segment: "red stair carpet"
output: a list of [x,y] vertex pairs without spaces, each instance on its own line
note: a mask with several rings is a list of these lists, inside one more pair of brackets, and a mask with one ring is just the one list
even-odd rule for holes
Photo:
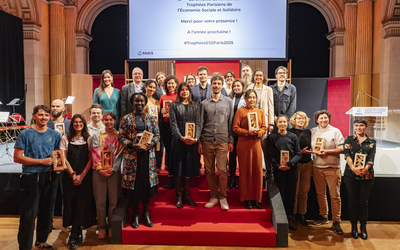
[[247,210],[239,200],[239,191],[236,189],[228,190],[228,202],[230,207],[229,211],[222,211],[219,206],[209,209],[203,208],[204,204],[208,201],[210,197],[206,179],[204,175],[192,178],[191,198],[199,205],[195,208],[184,205],[183,209],[177,209],[175,205],[176,200],[175,191],[165,189],[167,180],[167,176],[161,174],[158,194],[151,200],[150,209],[150,218],[154,224],[154,228],[149,228],[142,224],[137,229],[133,229],[128,222],[122,231],[122,244],[170,245],[222,246],[249,246],[270,247],[276,245],[276,233],[271,224],[271,211],[266,202],[267,191],[263,190],[263,203],[264,209],[260,210],[257,209]]

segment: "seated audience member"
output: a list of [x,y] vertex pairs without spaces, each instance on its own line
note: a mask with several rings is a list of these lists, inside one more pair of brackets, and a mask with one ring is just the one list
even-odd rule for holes
[[368,126],[368,121],[363,117],[357,117],[353,123],[354,125],[355,135],[346,136],[343,149],[346,161],[347,162],[343,179],[348,193],[348,207],[349,217],[351,224],[351,232],[354,239],[358,238],[357,222],[360,221],[360,237],[365,241],[368,237],[366,227],[368,216],[368,198],[374,182],[374,171],[373,167],[376,150],[376,141],[365,134],[365,131]]
[[52,246],[46,243],[48,236],[52,230],[53,215],[59,179],[59,175],[53,170],[53,165],[52,152],[60,147],[61,138],[60,133],[48,128],[47,125],[50,118],[50,109],[46,106],[42,105],[38,105],[33,108],[33,112],[32,116],[35,121],[33,127],[21,131],[18,136],[14,149],[14,162],[22,164],[22,171],[20,183],[20,221],[18,233],[18,239],[19,249],[24,250],[28,250],[32,249],[35,224],[37,218],[36,231],[35,249],[53,249]]
[[[255,90],[250,89],[245,92],[246,107],[238,109],[235,115],[233,123],[233,132],[239,135],[237,146],[239,163],[240,181],[239,189],[240,197],[240,201],[244,202],[244,206],[248,209],[252,209],[253,206],[259,209],[263,208],[261,204],[262,198],[263,177],[262,164],[262,152],[260,139],[267,131],[267,127],[265,119],[264,112],[260,109],[255,108],[258,99]],[[250,116],[250,123],[249,121],[248,116]]]
[[279,188],[282,199],[289,224],[289,229],[295,231],[297,230],[297,223],[294,217],[294,207],[296,191],[298,170],[297,169],[297,165],[302,156],[297,136],[287,131],[288,121],[287,117],[281,114],[277,119],[278,131],[270,134],[267,138],[267,156],[271,162],[274,179]]

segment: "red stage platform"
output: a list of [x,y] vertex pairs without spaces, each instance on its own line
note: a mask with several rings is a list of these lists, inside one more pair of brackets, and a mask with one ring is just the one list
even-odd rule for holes
[[154,224],[154,228],[148,228],[141,223],[138,229],[133,229],[128,222],[122,231],[122,244],[170,245],[222,246],[251,246],[270,247],[276,245],[276,233],[271,224],[271,211],[266,202],[267,198],[267,193],[265,189],[263,192],[263,203],[264,209],[260,210],[257,209],[247,210],[239,200],[239,191],[236,189],[228,190],[228,202],[230,207],[229,211],[222,211],[219,206],[209,209],[202,208],[210,198],[205,176],[195,177],[192,182],[191,197],[199,206],[195,208],[186,205],[181,209],[176,208],[175,204],[176,199],[174,190],[166,190],[165,187],[167,176],[161,175],[158,195],[151,200],[150,211],[150,218]]

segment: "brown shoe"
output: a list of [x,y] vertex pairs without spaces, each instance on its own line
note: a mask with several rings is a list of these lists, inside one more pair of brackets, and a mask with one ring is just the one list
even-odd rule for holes
[[98,239],[106,239],[107,237],[107,231],[104,229],[100,229],[98,233]]
[[219,200],[217,198],[213,197],[211,197],[209,201],[210,202],[207,202],[204,206],[204,208],[211,208],[219,204]]
[[229,210],[229,206],[227,202],[226,198],[223,198],[219,200],[221,209],[225,211]]

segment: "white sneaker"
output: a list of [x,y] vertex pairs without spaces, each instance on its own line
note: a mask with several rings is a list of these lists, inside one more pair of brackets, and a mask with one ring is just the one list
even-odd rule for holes
[[219,204],[219,200],[217,198],[213,197],[211,197],[209,201],[210,202],[207,202],[204,206],[204,208],[211,208]]

